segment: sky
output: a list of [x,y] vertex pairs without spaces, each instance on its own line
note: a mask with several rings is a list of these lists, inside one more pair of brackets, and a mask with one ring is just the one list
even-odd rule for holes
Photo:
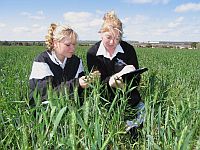
[[98,32],[101,26],[103,21],[102,19],[105,13],[113,10],[122,21],[124,30],[123,39],[142,42],[151,41],[181,41],[200,42],[200,0],[53,0],[1,0],[0,19],[0,41],[44,41],[49,25],[53,23],[67,24],[77,32],[80,40],[100,40],[100,36]]

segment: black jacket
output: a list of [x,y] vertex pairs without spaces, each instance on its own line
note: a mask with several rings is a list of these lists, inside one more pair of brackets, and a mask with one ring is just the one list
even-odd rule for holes
[[77,86],[79,91],[79,95],[82,91],[82,89],[79,84],[78,78],[84,75],[83,69],[79,69],[82,64],[82,63],[81,59],[74,55],[70,58],[67,58],[66,65],[65,63],[64,69],[55,61],[52,55],[51,51],[47,50],[36,57],[33,63],[32,70],[29,80],[30,88],[30,105],[34,104],[34,97],[33,99],[34,92],[37,87],[37,92],[41,95],[42,99],[42,101],[46,101],[47,99],[47,89],[50,83],[54,90],[59,91],[61,90],[63,86],[68,88],[70,93],[73,93],[73,90],[75,86]]
[[[121,63],[117,60],[121,60],[128,65],[133,65],[137,70],[139,67],[138,62],[135,50],[133,46],[124,41],[122,41],[121,40],[120,45],[125,53],[120,53],[118,52],[116,56],[111,60],[107,58],[102,55],[96,55],[100,45],[101,41],[98,42],[88,50],[87,55],[87,62],[88,70],[91,71],[92,69],[99,70],[101,74],[101,81],[108,84],[110,77],[114,74],[120,71],[124,66],[124,64],[119,64]],[[134,106],[141,100],[140,95],[137,89],[135,89],[129,94],[130,98],[129,103]],[[134,79],[131,86],[138,86],[140,81],[141,76],[139,75],[137,75]],[[129,82],[134,78],[130,77],[125,78],[126,82]],[[109,90],[109,85],[108,88]]]

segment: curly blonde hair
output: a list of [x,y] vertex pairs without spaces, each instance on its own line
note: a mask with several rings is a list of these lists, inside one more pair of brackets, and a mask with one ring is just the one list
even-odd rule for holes
[[78,36],[76,32],[70,27],[66,25],[62,25],[54,23],[52,23],[49,28],[48,30],[48,34],[45,37],[45,43],[46,45],[49,50],[53,50],[54,48],[54,40],[60,41],[64,38],[67,37],[71,39],[74,44],[78,43],[77,42]]
[[123,33],[122,23],[121,21],[117,16],[114,11],[109,11],[111,12],[108,12],[104,15],[103,20],[104,21],[99,32],[100,33],[111,31],[114,29],[119,31],[121,37]]

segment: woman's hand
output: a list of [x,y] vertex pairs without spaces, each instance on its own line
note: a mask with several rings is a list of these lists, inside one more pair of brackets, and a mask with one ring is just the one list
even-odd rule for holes
[[79,78],[79,83],[82,88],[87,88],[88,86],[87,79],[86,81],[86,76],[83,76]]
[[114,88],[118,87],[120,88],[124,87],[124,83],[122,77],[122,75],[129,73],[135,70],[135,67],[132,65],[126,65],[121,71],[117,73],[110,77],[109,84],[111,87],[116,87]]
[[91,73],[87,76],[83,76],[79,78],[79,83],[82,88],[87,88],[89,85],[90,84],[100,77],[101,75],[99,71],[95,71]]
[[124,83],[122,77],[118,77],[117,73],[116,75],[115,73],[114,75],[110,77],[109,83],[110,87],[119,88],[123,88],[124,87]]

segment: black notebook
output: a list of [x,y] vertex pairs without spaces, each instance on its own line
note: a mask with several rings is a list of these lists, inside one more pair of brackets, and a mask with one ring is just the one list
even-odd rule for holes
[[135,70],[128,73],[123,74],[122,77],[122,78],[129,77],[133,77],[139,74],[141,74],[149,70],[148,69],[148,68],[143,67],[145,68],[140,68]]

